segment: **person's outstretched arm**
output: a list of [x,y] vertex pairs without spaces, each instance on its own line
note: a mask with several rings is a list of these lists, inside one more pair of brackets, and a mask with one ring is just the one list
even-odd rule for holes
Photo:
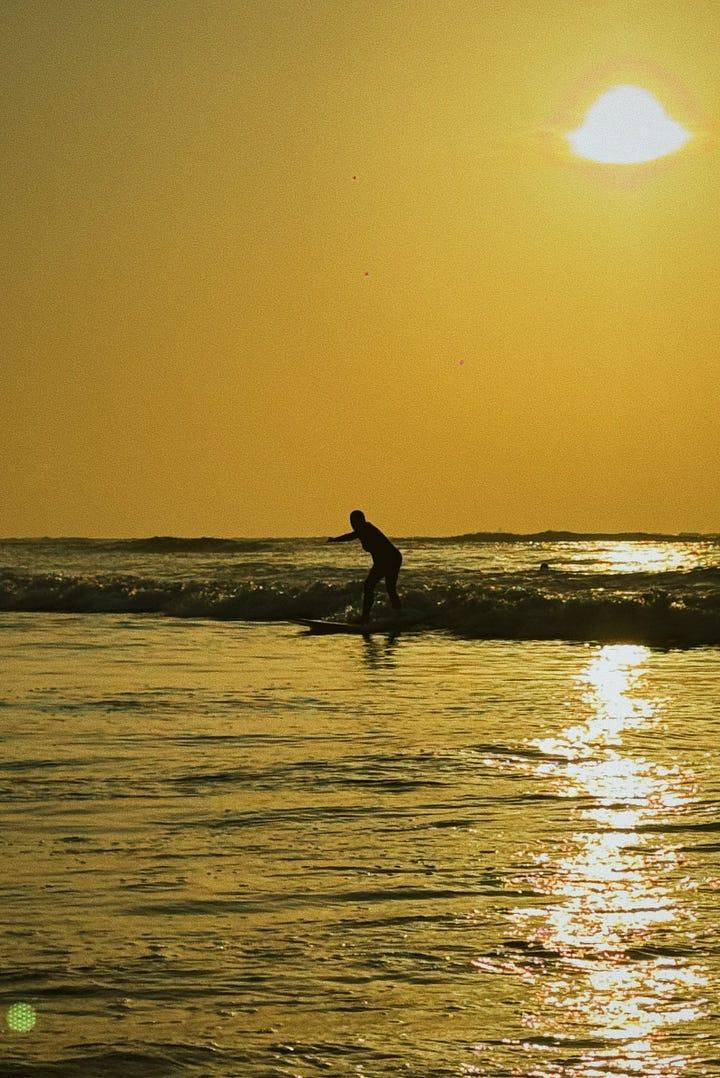
[[336,537],[331,537],[327,539],[327,543],[336,542],[350,541],[358,538],[356,531],[352,531]]

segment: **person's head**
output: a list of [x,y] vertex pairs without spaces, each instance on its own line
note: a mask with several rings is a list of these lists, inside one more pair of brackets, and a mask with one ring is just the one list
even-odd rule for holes
[[355,529],[359,526],[365,523],[365,516],[363,512],[359,510],[353,510],[350,515],[350,522],[353,528]]

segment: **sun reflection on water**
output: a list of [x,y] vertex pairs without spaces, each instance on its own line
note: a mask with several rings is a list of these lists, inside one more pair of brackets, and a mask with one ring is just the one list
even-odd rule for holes
[[[522,1022],[531,1033],[538,1051],[548,1051],[547,1044],[574,1045],[575,1064],[561,1073],[571,1075],[610,1074],[681,1075],[690,1063],[663,1051],[664,1029],[704,1017],[708,1005],[701,995],[707,983],[707,971],[688,960],[686,943],[693,924],[679,852],[663,832],[662,819],[688,810],[694,794],[692,778],[675,766],[662,766],[627,749],[623,742],[634,732],[648,733],[660,724],[663,702],[644,689],[649,651],[641,646],[607,646],[595,653],[580,678],[574,709],[580,720],[557,735],[530,743],[543,755],[530,765],[533,773],[559,797],[570,799],[576,827],[557,841],[527,855],[531,863],[513,883],[541,899],[540,903],[518,905],[508,914],[513,930],[503,971],[520,977],[532,988]],[[489,972],[487,963],[480,961],[477,968]]]
[[663,543],[656,543],[648,541],[626,541],[605,544],[597,543],[597,555],[600,563],[605,565],[608,572],[621,573],[629,573],[646,572],[657,573],[689,570],[702,565],[701,551],[691,544]]

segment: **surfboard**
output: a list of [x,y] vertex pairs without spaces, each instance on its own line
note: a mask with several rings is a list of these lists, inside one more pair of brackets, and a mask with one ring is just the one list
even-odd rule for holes
[[339,634],[343,633],[367,636],[373,633],[396,633],[401,631],[404,626],[402,621],[377,621],[366,624],[332,621],[317,619],[308,619],[298,618],[292,620],[297,624],[304,626],[312,633],[319,634]]

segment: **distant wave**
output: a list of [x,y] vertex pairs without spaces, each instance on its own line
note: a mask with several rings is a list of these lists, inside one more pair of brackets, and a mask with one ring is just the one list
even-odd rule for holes
[[243,552],[266,549],[267,541],[246,539],[230,539],[207,537],[186,538],[169,536],[154,536],[154,537],[113,541],[113,548],[134,552],[163,554],[177,552],[206,553]]
[[612,533],[577,533],[569,531],[546,530],[534,533],[487,532],[466,533],[448,538],[455,542],[502,543],[526,543],[591,542],[685,542],[717,542],[720,538],[718,534],[685,533],[675,534],[636,532]]
[[48,537],[0,539],[0,543],[11,546],[46,547],[60,549],[64,551],[72,550],[83,551],[126,551],[132,553],[160,553],[189,552],[196,553],[251,552],[255,550],[265,550],[277,540],[269,539],[232,539],[212,537],[195,537],[153,536],[142,538],[118,538],[104,539],[77,537],[52,538]]
[[[286,537],[224,538],[203,536],[199,537],[152,536],[139,538],[30,537],[0,538],[0,543],[50,545],[79,548],[96,549],[103,547],[147,552],[202,551],[246,550],[255,547],[262,550],[275,543],[293,541]],[[519,533],[499,531],[482,531],[445,536],[427,535],[401,537],[427,542],[450,543],[468,542],[489,543],[627,542],[720,543],[720,533],[707,533],[597,532],[586,533],[558,530],[545,530],[531,533]],[[323,536],[296,536],[295,541],[325,540]]]
[[[541,585],[531,586],[517,578],[485,585],[436,584],[404,592],[405,604],[422,618],[424,626],[470,638],[489,639],[548,639],[640,643],[662,646],[720,645],[720,570],[704,570],[682,574],[659,574],[654,585],[648,573],[634,579],[623,578],[621,585],[581,585],[577,579],[568,581],[564,591],[549,592]],[[171,582],[129,577],[80,577],[62,574],[25,574],[6,572],[0,575],[0,610],[75,613],[150,613],[168,616],[236,620],[290,620],[294,618],[340,618],[358,599],[357,581],[342,585],[318,582],[310,586],[284,586],[249,582],[228,586],[206,581]]]

